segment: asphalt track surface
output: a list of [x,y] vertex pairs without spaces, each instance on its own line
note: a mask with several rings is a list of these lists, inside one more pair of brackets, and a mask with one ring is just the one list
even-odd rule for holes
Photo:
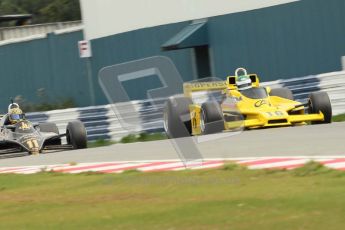
[[[345,156],[345,122],[322,125],[314,125],[293,127],[277,128],[245,131],[235,135],[225,137],[221,137],[217,134],[212,136],[215,140],[200,143],[197,145],[203,158],[235,158],[258,157],[268,157],[303,156],[313,157],[320,156]],[[41,165],[48,165],[72,163],[85,163],[115,161],[140,161],[163,160],[179,159],[172,142],[168,140],[141,143],[125,144],[116,144],[111,146],[79,150],[53,152],[37,155],[39,156],[27,156],[4,159],[0,159],[0,167]]]

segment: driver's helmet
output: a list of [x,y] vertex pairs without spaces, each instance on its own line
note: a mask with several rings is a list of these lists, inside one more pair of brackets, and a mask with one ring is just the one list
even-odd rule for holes
[[11,109],[20,108],[18,104],[16,103],[12,103],[10,104],[9,104],[8,108],[8,112],[9,114]]
[[17,106],[13,106],[13,108],[11,108],[9,107],[8,115],[9,121],[11,124],[15,124],[21,121],[25,120],[25,115],[19,107],[18,104]]
[[241,75],[243,76],[238,76],[236,82],[237,87],[239,91],[248,89],[252,88],[252,82],[249,76],[247,75]]

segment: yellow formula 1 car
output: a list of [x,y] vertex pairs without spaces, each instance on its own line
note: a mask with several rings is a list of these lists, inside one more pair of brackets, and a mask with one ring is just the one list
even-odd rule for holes
[[[165,106],[164,113],[164,128],[170,138],[175,138],[196,135],[208,134],[237,129],[240,127],[247,129],[300,125],[307,124],[309,121],[311,124],[330,123],[332,116],[332,110],[329,98],[327,92],[315,92],[310,94],[308,102],[304,103],[294,101],[292,92],[286,88],[271,89],[270,87],[261,87],[259,83],[259,77],[255,74],[247,74],[246,69],[240,68],[235,71],[235,76],[229,76],[226,81],[198,82],[184,84],[184,96],[178,96],[170,97]],[[199,94],[203,92],[216,92],[220,92],[221,99],[213,99],[199,103],[193,98],[193,94]]]

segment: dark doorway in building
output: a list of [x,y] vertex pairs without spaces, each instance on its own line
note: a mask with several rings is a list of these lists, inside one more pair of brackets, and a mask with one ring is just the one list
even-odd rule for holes
[[195,62],[197,74],[198,79],[208,77],[212,76],[211,75],[210,59],[209,52],[209,46],[207,45],[203,45],[205,46],[200,46],[194,47],[195,58]]

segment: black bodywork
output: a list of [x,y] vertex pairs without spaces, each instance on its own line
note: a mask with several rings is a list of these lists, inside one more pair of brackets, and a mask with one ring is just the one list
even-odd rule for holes
[[46,149],[71,149],[74,147],[71,145],[61,145],[61,137],[66,136],[66,134],[61,134],[54,132],[45,132],[44,130],[40,130],[40,124],[32,124],[30,121],[26,120],[21,121],[15,124],[9,124],[7,114],[1,118],[0,123],[0,154],[12,153],[19,152],[25,152],[31,154],[37,154],[41,152]]

